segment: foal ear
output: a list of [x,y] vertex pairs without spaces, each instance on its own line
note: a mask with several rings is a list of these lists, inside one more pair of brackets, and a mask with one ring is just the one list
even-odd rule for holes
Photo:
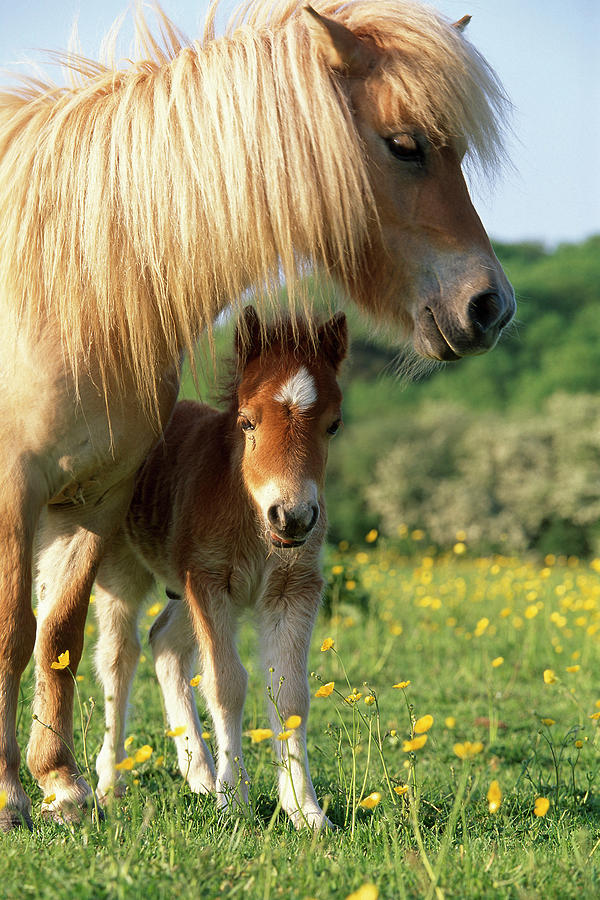
[[307,22],[310,34],[326,63],[332,68],[352,77],[365,78],[375,67],[378,60],[376,48],[355,35],[352,31],[333,19],[322,16],[308,4],[304,9],[309,16]]
[[343,312],[336,312],[332,318],[320,326],[318,330],[318,339],[320,350],[332,364],[336,372],[347,353],[348,347],[348,332],[346,316]]
[[456,28],[460,32],[464,32],[471,20],[471,15],[465,15],[459,20],[453,23],[452,27]]
[[245,307],[242,314],[239,318],[237,323],[234,344],[237,357],[239,361],[247,362],[251,358],[259,354],[261,349],[261,325],[255,308],[251,305]]

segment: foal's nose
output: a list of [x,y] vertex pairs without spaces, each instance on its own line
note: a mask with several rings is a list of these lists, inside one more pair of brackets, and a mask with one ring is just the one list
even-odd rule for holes
[[281,502],[272,504],[268,509],[267,516],[269,523],[281,537],[292,540],[297,540],[306,538],[318,521],[319,515],[319,505],[314,502],[307,502],[292,506]]

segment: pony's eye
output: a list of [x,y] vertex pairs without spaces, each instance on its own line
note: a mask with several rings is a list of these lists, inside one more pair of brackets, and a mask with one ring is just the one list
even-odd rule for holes
[[422,146],[414,136],[407,133],[399,133],[388,138],[386,142],[389,150],[394,157],[402,161],[415,163],[421,166],[425,164],[425,154]]
[[255,426],[246,416],[240,415],[238,419],[238,423],[243,432],[248,432],[255,430]]
[[342,419],[336,419],[327,430],[327,433],[333,436],[337,433],[342,424]]

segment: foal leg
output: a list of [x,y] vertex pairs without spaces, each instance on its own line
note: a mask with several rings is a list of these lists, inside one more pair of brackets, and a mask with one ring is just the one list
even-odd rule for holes
[[198,654],[194,631],[185,602],[180,599],[172,599],[161,613],[151,628],[149,637],[154,657],[156,672],[164,700],[167,719],[171,730],[185,729],[181,735],[175,735],[175,742],[180,770],[193,792],[203,794],[215,791],[215,769],[211,754],[202,737],[202,730],[195,699],[190,682]]
[[128,700],[141,649],[138,633],[138,620],[140,605],[151,589],[154,579],[129,548],[124,534],[121,530],[111,541],[98,571],[95,590],[95,612],[98,625],[98,638],[95,654],[95,668],[104,691],[106,728],[103,745],[96,762],[99,800],[103,800],[111,790],[115,796],[122,796],[124,788],[118,784],[121,775],[114,766],[126,757],[124,745]]
[[285,730],[283,723],[292,715],[301,716],[301,723],[285,741],[274,740],[275,750],[280,762],[278,781],[282,807],[297,828],[304,826],[319,828],[331,824],[319,806],[309,772],[306,744],[306,733],[310,699],[307,672],[307,660],[313,626],[320,602],[321,584],[320,576],[316,575],[294,585],[291,581],[276,590],[269,589],[257,606],[261,653],[266,676],[272,684],[277,700],[277,707],[269,700],[269,714],[274,734]]
[[16,720],[21,676],[31,656],[35,640],[36,624],[31,605],[31,580],[33,536],[39,512],[39,505],[17,488],[25,481],[23,473],[18,473],[17,477],[8,476],[0,491],[0,614],[1,618],[0,637],[0,792],[4,792],[6,804],[0,812],[0,830],[7,831],[24,823],[31,829],[30,802],[19,782],[20,753],[16,736]]
[[242,730],[242,717],[247,685],[247,673],[240,660],[235,642],[236,622],[236,613],[229,593],[222,590],[211,593],[203,588],[198,579],[192,580],[189,575],[186,593],[198,641],[202,665],[202,691],[213,721],[217,748],[217,775],[216,780],[217,802],[219,808],[226,808],[231,801],[246,804],[248,800],[247,775],[243,762],[241,738]]

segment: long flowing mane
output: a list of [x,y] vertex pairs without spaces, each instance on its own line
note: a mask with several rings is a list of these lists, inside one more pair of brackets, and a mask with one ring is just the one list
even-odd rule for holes
[[[33,80],[0,96],[0,281],[7,310],[17,310],[23,326],[33,331],[49,322],[60,330],[64,355],[74,371],[89,361],[107,377],[132,371],[143,398],[153,398],[158,374],[169,359],[176,360],[227,303],[235,302],[249,286],[271,290],[283,277],[292,293],[310,264],[320,265],[337,258],[342,280],[350,280],[365,251],[367,226],[377,220],[359,137],[341,80],[328,68],[311,43],[302,2],[248,0],[236,11],[223,36],[215,36],[216,2],[209,11],[202,39],[189,44],[158,9],[160,39],[153,36],[139,8],[135,16],[140,58],[123,68],[108,59],[98,63],[71,54],[61,60],[72,72],[71,84],[62,87]],[[387,54],[384,87],[372,100],[400,113],[408,110],[435,141],[463,135],[474,159],[493,169],[501,153],[500,131],[505,98],[494,74],[468,42],[431,9],[400,0],[319,0],[314,7],[371,40]]]

